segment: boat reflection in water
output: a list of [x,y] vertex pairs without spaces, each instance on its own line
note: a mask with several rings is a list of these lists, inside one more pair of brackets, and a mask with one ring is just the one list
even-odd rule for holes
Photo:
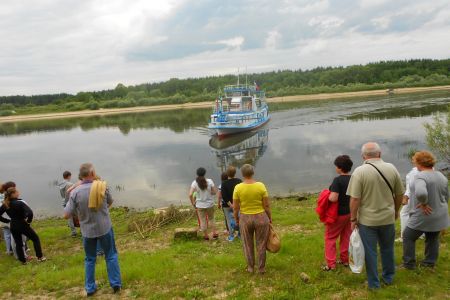
[[238,168],[247,163],[255,166],[257,160],[263,155],[267,147],[268,141],[268,136],[269,128],[260,128],[262,129],[224,137],[213,136],[209,142],[210,147],[212,148],[217,160],[217,166],[224,172],[229,165],[232,165]]

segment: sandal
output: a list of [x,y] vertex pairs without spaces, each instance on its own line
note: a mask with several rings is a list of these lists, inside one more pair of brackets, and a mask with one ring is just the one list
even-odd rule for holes
[[345,267],[349,267],[349,263],[348,262],[344,262],[340,260],[337,260],[336,263],[339,264],[343,265]]
[[335,270],[335,268],[331,268],[327,265],[324,266],[323,265],[321,269],[324,271],[331,271]]

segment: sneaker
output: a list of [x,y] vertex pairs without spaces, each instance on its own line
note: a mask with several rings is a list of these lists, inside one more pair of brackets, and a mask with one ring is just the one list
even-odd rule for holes
[[121,287],[120,286],[117,286],[113,287],[113,290],[114,294],[120,293],[121,289]]
[[37,258],[38,262],[45,262],[47,260],[46,257],[42,256],[43,257]]
[[414,270],[415,268],[416,267],[405,265],[406,264],[402,264],[396,267],[396,269],[400,270],[405,270],[403,269],[410,270]]
[[435,266],[434,265],[422,262],[421,263],[420,261],[419,266],[423,268],[427,268],[434,269]]
[[72,233],[71,236],[72,238],[76,238],[77,237],[77,233]]
[[96,290],[92,292],[87,292],[87,297],[91,297],[95,295],[94,294],[98,291]]
[[230,236],[226,239],[230,242],[233,242],[234,240],[234,236]]

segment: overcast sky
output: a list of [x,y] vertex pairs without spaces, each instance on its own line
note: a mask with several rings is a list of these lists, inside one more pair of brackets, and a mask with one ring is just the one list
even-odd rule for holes
[[450,1],[446,0],[354,0],[246,0],[215,1],[199,0],[85,0],[27,0],[8,1],[0,1],[0,95],[31,94],[88,91],[114,88],[119,82],[126,85],[162,81],[173,78],[201,77],[211,75],[233,74],[246,69],[251,73],[282,69],[308,69],[318,66],[330,66],[358,64],[377,61],[416,58],[450,58]]

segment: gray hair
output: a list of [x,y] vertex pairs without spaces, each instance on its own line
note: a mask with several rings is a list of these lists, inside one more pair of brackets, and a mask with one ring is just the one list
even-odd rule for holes
[[94,170],[94,167],[92,163],[85,163],[80,166],[79,175],[80,178],[85,178],[91,175]]
[[377,158],[381,156],[381,149],[379,145],[375,142],[369,142],[365,144],[364,144],[361,149],[361,152],[364,157],[371,158]]

